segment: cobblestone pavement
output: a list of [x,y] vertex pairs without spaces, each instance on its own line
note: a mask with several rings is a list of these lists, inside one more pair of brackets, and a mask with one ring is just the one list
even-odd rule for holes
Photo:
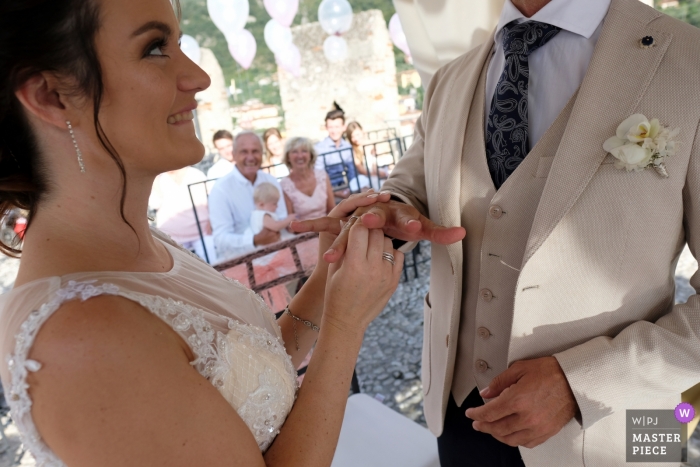
[[[357,362],[357,372],[362,392],[369,394],[418,423],[425,425],[420,370],[423,328],[423,298],[428,291],[429,257],[429,246],[423,244],[419,260],[427,261],[417,266],[419,275],[416,280],[413,268],[406,267],[410,280],[401,284],[383,312],[369,327]],[[3,425],[10,423],[5,431],[7,438],[0,441],[0,467],[23,466],[35,466],[32,456],[22,451],[16,429],[5,416],[0,421]],[[676,301],[683,302],[694,292],[687,281],[699,266],[686,249],[680,259],[677,270],[676,281],[677,290]],[[0,256],[0,294],[12,287],[19,261],[6,259]],[[695,431],[689,446],[689,466],[700,467],[700,428]],[[406,262],[411,260],[410,254]]]

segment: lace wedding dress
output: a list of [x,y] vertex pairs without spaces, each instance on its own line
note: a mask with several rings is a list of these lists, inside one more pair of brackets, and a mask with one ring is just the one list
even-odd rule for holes
[[99,295],[117,295],[136,302],[164,321],[188,343],[195,357],[191,364],[218,389],[249,427],[262,451],[268,448],[278,433],[294,403],[297,389],[296,372],[282,343],[281,332],[271,312],[259,296],[239,283],[226,278],[155,230],[154,237],[163,242],[173,257],[173,269],[164,273],[102,272],[80,273],[41,279],[18,287],[0,297],[0,348],[3,357],[0,366],[0,375],[12,416],[21,434],[24,443],[41,467],[61,467],[65,465],[44,442],[33,421],[31,413],[32,403],[28,393],[27,374],[41,370],[42,363],[28,358],[38,330],[63,303],[72,300],[86,300]]

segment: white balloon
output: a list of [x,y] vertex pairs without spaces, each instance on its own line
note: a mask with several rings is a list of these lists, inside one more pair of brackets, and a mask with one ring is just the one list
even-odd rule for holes
[[299,0],[264,0],[264,4],[265,8],[272,18],[276,20],[284,26],[289,27],[292,23],[295,16],[298,10]]
[[264,29],[264,40],[271,51],[275,54],[282,51],[292,43],[292,36],[291,29],[282,25],[272,18],[266,25]]
[[298,48],[293,43],[289,43],[285,49],[275,54],[275,57],[279,66],[289,72],[295,77],[299,77],[301,70],[301,55]]
[[248,0],[207,0],[207,6],[210,17],[214,23],[224,34],[243,29],[249,17],[249,5]]
[[195,38],[189,35],[182,35],[180,45],[181,49],[186,56],[196,64],[199,64],[201,57],[201,50],[199,45]]
[[226,36],[228,43],[229,51],[234,59],[246,70],[250,67],[255,57],[257,49],[256,41],[253,35],[247,29],[241,29],[243,30],[236,31]]
[[346,40],[340,36],[331,35],[326,38],[323,45],[324,54],[329,61],[330,62],[339,62],[345,60],[348,54],[348,46]]
[[347,0],[324,0],[319,4],[318,14],[318,18],[321,25],[325,32],[329,34],[342,34],[348,31],[352,25],[353,15],[352,8]]
[[399,17],[396,12],[391,18],[389,24],[389,31],[390,37],[395,46],[405,53],[406,55],[411,56],[410,49],[409,49],[405,33],[404,32]]

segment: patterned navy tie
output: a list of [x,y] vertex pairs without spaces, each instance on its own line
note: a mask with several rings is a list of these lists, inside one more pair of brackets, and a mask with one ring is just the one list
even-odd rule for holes
[[528,116],[529,55],[544,45],[560,31],[559,27],[533,21],[519,23],[511,22],[503,28],[503,41],[506,65],[497,85],[492,102],[487,123],[485,139],[488,167],[496,189],[500,187],[530,151]]

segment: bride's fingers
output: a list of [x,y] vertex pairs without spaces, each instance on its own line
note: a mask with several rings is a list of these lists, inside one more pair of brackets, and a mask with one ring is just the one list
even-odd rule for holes
[[360,223],[355,221],[348,230],[348,252],[344,257],[344,261],[346,261],[352,266],[357,268],[366,267],[367,263],[367,252],[370,241],[369,230]]
[[347,222],[343,224],[343,228],[339,232],[336,238],[329,249],[322,255],[325,262],[332,263],[339,261],[343,256],[347,247],[349,236],[349,232],[352,226],[359,221],[358,218],[350,217]]
[[354,213],[356,209],[374,204],[378,202],[388,202],[391,196],[390,192],[382,192],[378,193],[371,191],[354,195],[344,200],[334,207],[329,214],[330,217],[347,217]]
[[[367,253],[367,260],[372,264],[377,264],[381,260],[382,254],[385,250],[384,234],[382,230],[375,229],[371,229],[369,232],[369,243]],[[357,222],[361,223],[360,221]]]
[[398,284],[402,271],[404,259],[404,255],[402,252],[393,249],[393,245],[391,239],[388,237],[384,237],[384,252],[392,254],[394,257],[394,263],[392,266],[392,275],[393,275],[395,284]]

